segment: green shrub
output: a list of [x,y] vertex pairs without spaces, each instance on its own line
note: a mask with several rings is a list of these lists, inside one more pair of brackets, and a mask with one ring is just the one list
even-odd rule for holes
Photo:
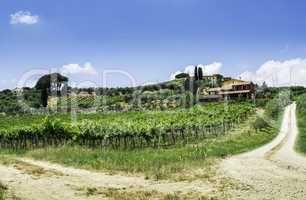
[[252,125],[253,127],[256,131],[259,130],[266,129],[264,128],[270,127],[270,126],[267,121],[266,121],[262,118],[261,117],[257,117],[255,121],[254,121]]
[[256,107],[260,107],[264,108],[266,105],[269,99],[266,99],[262,98],[260,99],[256,99],[256,100],[255,104],[256,102]]
[[284,107],[286,107],[290,102],[290,92],[288,91],[281,91],[278,96],[275,97],[266,104],[265,109],[265,113],[266,117],[269,117],[273,119],[277,119],[282,111],[283,111]]

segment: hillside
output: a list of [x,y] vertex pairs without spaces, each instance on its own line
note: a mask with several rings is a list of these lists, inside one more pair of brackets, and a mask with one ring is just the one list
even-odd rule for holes
[[[199,95],[203,95],[198,89],[208,88],[212,88],[221,86],[225,78],[216,81],[208,79],[204,76],[202,80],[196,80],[192,77],[188,78],[182,78],[155,84],[133,87],[101,88],[67,88],[67,96],[57,96],[49,97],[49,109],[56,111],[69,111],[72,109],[88,111],[128,111],[151,110],[167,110],[182,107],[191,107],[198,99]],[[41,97],[41,91],[34,88],[23,88],[19,94],[17,90],[6,90],[0,91],[0,113],[11,113],[32,112],[35,110],[39,112],[43,112],[47,109],[42,108]],[[256,86],[256,97],[258,104],[262,104],[267,99],[271,99],[282,89],[290,89],[293,95],[301,94],[305,91],[305,87],[275,88],[263,88]]]

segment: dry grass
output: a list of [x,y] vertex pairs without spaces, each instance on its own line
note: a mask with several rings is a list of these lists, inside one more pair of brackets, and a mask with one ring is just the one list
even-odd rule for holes
[[53,170],[47,170],[35,165],[29,164],[29,163],[18,160],[13,157],[3,156],[1,156],[0,159],[0,163],[4,165],[11,166],[12,166],[18,170],[21,171],[26,174],[36,177],[47,176],[47,177],[56,176],[64,176],[64,174],[60,172]]
[[189,193],[185,194],[179,193],[167,194],[156,191],[134,190],[136,189],[130,188],[107,188],[103,187],[99,188],[85,187],[87,188],[79,188],[79,191],[83,191],[86,196],[100,196],[103,198],[105,198],[113,200],[190,200],[194,199],[203,200],[213,199],[208,197],[201,194],[195,193]]

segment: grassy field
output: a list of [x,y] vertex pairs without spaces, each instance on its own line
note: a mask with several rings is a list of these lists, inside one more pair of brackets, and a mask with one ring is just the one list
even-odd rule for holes
[[299,136],[297,142],[296,147],[299,152],[306,153],[306,94],[302,95],[297,99],[297,120],[299,132]]

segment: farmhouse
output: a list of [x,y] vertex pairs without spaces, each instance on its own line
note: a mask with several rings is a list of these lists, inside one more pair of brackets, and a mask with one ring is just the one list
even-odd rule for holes
[[204,88],[201,93],[200,101],[203,102],[208,102],[225,100],[244,99],[254,99],[255,97],[255,85],[251,82],[235,79],[227,79],[222,83],[220,87],[208,88]]
[[220,74],[216,74],[203,76],[203,72],[197,67],[195,67],[194,76],[190,76],[189,74],[185,73],[178,74],[175,78],[178,79],[185,79],[185,84],[190,86],[193,82],[193,87],[197,87],[198,94],[200,95],[199,102],[212,102],[225,100],[246,99],[255,99],[255,85],[251,82],[249,82],[237,79],[233,79],[230,77],[225,77]]

